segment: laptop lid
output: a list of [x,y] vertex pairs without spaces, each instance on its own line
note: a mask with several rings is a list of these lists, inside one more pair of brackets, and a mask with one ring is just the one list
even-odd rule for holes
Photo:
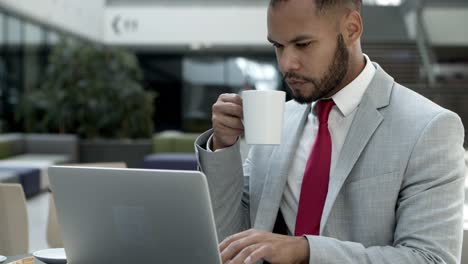
[[57,210],[58,221],[62,229],[62,234],[68,262],[73,264],[106,263],[209,263],[217,264],[221,263],[215,226],[206,178],[201,172],[193,171],[145,170],[135,169],[93,168],[52,166],[49,170],[50,182]]

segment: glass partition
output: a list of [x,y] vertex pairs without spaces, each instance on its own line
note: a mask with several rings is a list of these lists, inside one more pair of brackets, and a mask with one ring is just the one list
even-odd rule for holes
[[47,59],[52,45],[56,44],[60,38],[60,34],[37,23],[0,11],[0,133],[9,132],[20,132],[24,129],[17,117],[18,108],[21,101],[21,97],[26,90],[38,88],[47,64]]

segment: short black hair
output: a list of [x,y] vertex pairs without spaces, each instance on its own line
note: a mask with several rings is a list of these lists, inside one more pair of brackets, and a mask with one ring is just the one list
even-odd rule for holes
[[[352,4],[355,9],[356,10],[360,12],[362,4],[362,0],[309,0],[311,1],[315,1],[316,7],[317,7],[317,11],[320,12],[336,6],[343,5]],[[286,2],[290,0],[270,0],[270,6],[273,7],[280,2]]]

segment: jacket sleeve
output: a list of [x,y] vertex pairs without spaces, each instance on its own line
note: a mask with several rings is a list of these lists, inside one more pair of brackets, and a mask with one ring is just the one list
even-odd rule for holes
[[[201,135],[195,142],[195,148],[200,171],[204,173],[207,178],[218,235],[218,239],[221,241],[228,236],[245,230],[250,228],[249,205],[249,174],[244,175],[240,152],[240,146],[239,142],[232,146],[221,151],[211,152],[206,150],[206,143],[212,134],[212,129]],[[246,165],[246,172],[249,171],[248,165]],[[245,164],[250,164],[248,158]]]

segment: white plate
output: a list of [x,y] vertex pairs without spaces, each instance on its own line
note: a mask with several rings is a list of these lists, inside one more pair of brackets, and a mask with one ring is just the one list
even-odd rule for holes
[[4,256],[0,255],[0,263],[3,263],[7,258]]
[[48,249],[37,251],[33,253],[33,256],[38,259],[45,263],[50,264],[63,264],[67,263],[65,251],[63,248],[55,248],[51,249]]

